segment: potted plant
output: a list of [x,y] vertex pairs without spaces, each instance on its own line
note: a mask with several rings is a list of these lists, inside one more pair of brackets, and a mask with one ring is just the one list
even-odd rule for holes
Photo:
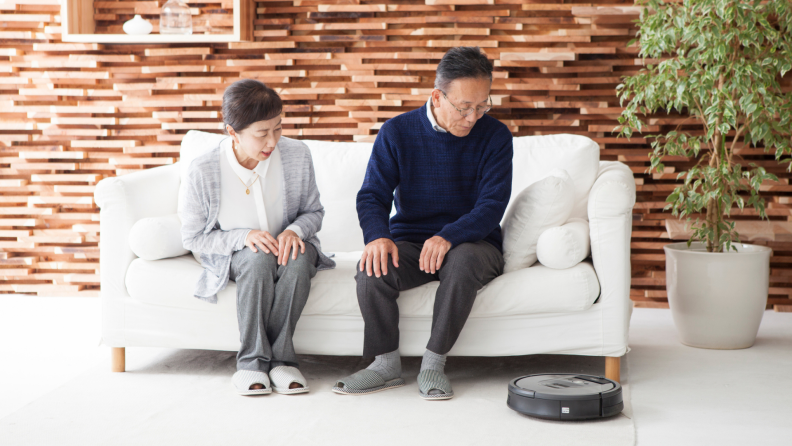
[[677,113],[683,120],[675,129],[648,136],[651,140],[651,171],[664,172],[663,159],[667,156],[685,157],[694,163],[676,177],[684,180],[666,199],[674,217],[685,218],[693,229],[689,242],[666,245],[666,284],[670,308],[682,342],[695,347],[728,349],[750,347],[754,342],[768,298],[770,248],[742,243],[730,217],[733,208],[752,208],[765,220],[767,216],[759,188],[765,181],[777,181],[777,177],[754,163],[746,161],[739,153],[749,146],[764,148],[781,163],[789,163],[792,133],[792,93],[783,91],[780,81],[792,68],[792,2],[748,0],[685,0],[681,3],[666,3],[656,0],[638,0],[643,7],[636,39],[640,44],[640,57],[661,60],[626,78],[617,88],[617,94],[625,108],[619,119],[619,136],[628,137],[645,126],[640,117],[662,112]]

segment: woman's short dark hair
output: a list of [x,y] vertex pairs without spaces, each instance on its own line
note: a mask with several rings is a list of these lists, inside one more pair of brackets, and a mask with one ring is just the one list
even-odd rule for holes
[[479,47],[456,47],[447,51],[438,65],[436,72],[435,84],[434,85],[436,89],[446,92],[449,85],[452,81],[462,78],[486,78],[492,81],[492,77],[493,65]]
[[222,112],[224,124],[229,125],[237,132],[241,132],[255,122],[272,119],[282,114],[283,104],[281,98],[274,90],[258,80],[252,79],[242,79],[227,87],[223,95]]

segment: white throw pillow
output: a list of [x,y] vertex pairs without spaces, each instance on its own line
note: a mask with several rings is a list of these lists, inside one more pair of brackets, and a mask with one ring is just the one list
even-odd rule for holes
[[549,172],[549,176],[528,186],[513,199],[503,223],[503,245],[505,265],[504,269],[505,273],[529,267],[537,261],[536,249],[539,236],[547,229],[555,226],[559,226],[568,220],[574,206],[574,184],[565,170],[561,169],[554,169]]
[[169,216],[144,218],[136,222],[131,228],[129,238],[129,246],[136,256],[145,260],[156,260],[184,255],[190,252],[183,247],[181,235],[181,223],[176,213]]
[[589,224],[585,219],[573,218],[563,225],[547,229],[540,235],[537,245],[537,253],[538,261],[543,265],[555,269],[566,269],[575,266],[588,256],[590,252],[590,243]]
[[590,138],[581,135],[561,134],[513,137],[514,153],[514,169],[521,174],[513,176],[513,191],[518,192],[536,181],[546,177],[547,173],[553,169],[557,168],[565,170],[574,181],[574,205],[570,217],[587,218],[587,210],[589,193],[599,172],[600,146]]

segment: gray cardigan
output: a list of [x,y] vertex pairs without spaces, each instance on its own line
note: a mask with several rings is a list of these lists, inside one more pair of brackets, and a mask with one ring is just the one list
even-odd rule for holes
[[[227,286],[232,253],[245,248],[244,239],[249,229],[220,230],[218,219],[220,204],[220,162],[221,150],[219,146],[193,160],[189,167],[185,187],[181,187],[178,208],[182,225],[181,234],[185,249],[199,252],[204,269],[194,289],[194,296],[211,303],[217,303],[217,293]],[[284,213],[283,227],[294,224],[300,227],[305,241],[315,246],[319,255],[318,270],[335,268],[335,263],[322,253],[319,239],[315,235],[321,228],[322,220],[325,213],[315,179],[313,164],[309,149],[303,142],[282,136],[278,143],[283,168],[284,186]]]

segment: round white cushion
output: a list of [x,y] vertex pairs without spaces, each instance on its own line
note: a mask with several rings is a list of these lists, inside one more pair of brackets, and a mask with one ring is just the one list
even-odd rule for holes
[[537,243],[537,253],[538,261],[543,265],[555,269],[565,269],[573,267],[585,259],[590,254],[590,245],[589,224],[585,219],[573,218],[563,225],[547,229],[540,236]]
[[515,197],[512,201],[503,222],[503,247],[505,264],[504,273],[510,272],[529,267],[537,261],[536,249],[539,236],[546,230],[552,227],[559,226],[568,220],[574,206],[574,184],[565,170],[561,169],[552,169],[546,178],[540,180],[528,186]]
[[181,223],[176,213],[169,216],[144,218],[138,221],[132,226],[129,236],[129,246],[136,256],[145,260],[156,260],[181,256],[190,252],[183,247],[181,235]]

